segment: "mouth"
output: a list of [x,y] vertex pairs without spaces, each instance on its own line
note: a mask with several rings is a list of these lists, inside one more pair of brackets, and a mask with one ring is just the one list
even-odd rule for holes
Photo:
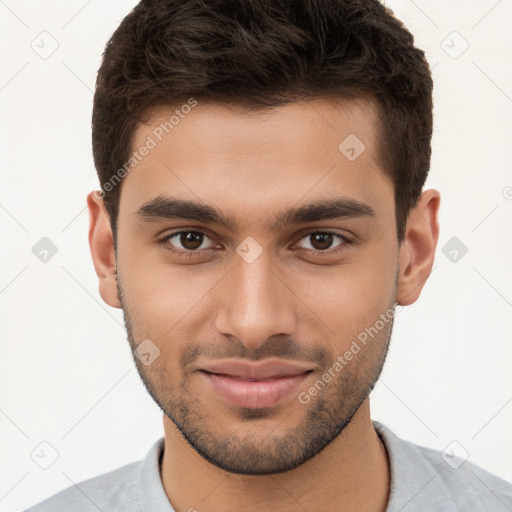
[[209,365],[207,370],[203,368],[198,371],[207,387],[218,397],[232,406],[254,409],[267,408],[275,406],[297,393],[301,385],[314,370],[303,365],[293,365],[289,363],[276,362],[259,364],[253,364],[235,362],[231,363],[220,363],[213,365]]
[[[224,377],[228,377],[237,380],[248,382],[271,382],[276,380],[286,378],[293,377],[296,375],[277,375],[272,377],[266,378],[246,378],[238,376],[226,374],[218,373],[206,372],[212,375],[216,375]],[[302,375],[301,373],[297,375]]]
[[232,359],[213,362],[206,362],[200,365],[199,369],[213,374],[224,375],[241,380],[254,381],[261,381],[298,375],[314,369],[312,365],[306,363],[274,359],[257,362],[252,362],[241,360]]

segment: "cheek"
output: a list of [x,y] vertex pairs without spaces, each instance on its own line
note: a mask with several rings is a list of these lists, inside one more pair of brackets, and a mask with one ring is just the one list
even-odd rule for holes
[[[321,320],[328,329],[321,330],[334,339],[337,345],[341,342],[350,344],[351,340],[367,327],[373,325],[381,314],[386,314],[394,301],[397,258],[398,251],[394,256],[391,247],[386,250],[380,248],[362,250],[357,258],[335,268],[318,270],[315,275],[309,274],[304,275],[297,282],[297,294],[303,301],[317,315],[316,324]],[[308,322],[312,322],[310,311],[303,310]]]
[[122,273],[123,295],[134,319],[134,326],[138,335],[152,339],[165,349],[179,350],[180,346],[195,338],[200,328],[209,317],[206,310],[211,313],[212,291],[222,278],[223,272],[200,270],[197,266],[175,267],[147,258],[141,249],[138,254],[134,254],[124,257],[120,266]]

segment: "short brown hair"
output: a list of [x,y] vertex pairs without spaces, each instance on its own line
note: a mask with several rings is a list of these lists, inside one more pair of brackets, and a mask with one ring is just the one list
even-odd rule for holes
[[92,119],[92,143],[95,164],[115,236],[121,183],[117,186],[104,187],[123,168],[130,159],[134,132],[141,121],[155,107],[185,103],[191,98],[251,109],[261,109],[300,100],[309,100],[327,97],[372,99],[378,105],[380,117],[379,138],[384,170],[394,183],[397,236],[399,243],[403,241],[408,214],[420,195],[430,167],[432,124],[432,77],[423,51],[415,47],[412,35],[387,7],[375,0],[142,0],[123,20],[107,44],[97,78]]

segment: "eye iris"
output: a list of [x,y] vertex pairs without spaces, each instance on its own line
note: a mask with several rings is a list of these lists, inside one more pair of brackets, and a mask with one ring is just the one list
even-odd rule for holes
[[[312,245],[317,249],[327,249],[332,245],[333,239],[332,241],[333,236],[332,234],[326,233],[316,233],[312,235],[311,234]],[[319,245],[318,247],[318,243],[319,241]]]
[[203,235],[199,233],[195,232],[185,232],[180,235],[180,242],[185,249],[192,250],[196,249],[201,246],[203,240],[202,239]]

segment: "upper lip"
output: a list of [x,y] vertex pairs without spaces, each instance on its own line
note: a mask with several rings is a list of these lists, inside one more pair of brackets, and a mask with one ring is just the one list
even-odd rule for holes
[[270,360],[253,363],[250,363],[245,361],[228,360],[203,364],[199,369],[211,373],[222,374],[243,379],[261,380],[281,377],[298,375],[313,370],[312,366],[304,363],[291,362],[280,360]]

